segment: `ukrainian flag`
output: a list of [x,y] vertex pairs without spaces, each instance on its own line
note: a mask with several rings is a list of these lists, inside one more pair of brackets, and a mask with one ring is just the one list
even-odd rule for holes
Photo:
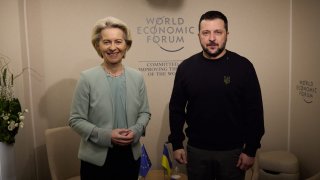
[[162,156],[162,160],[161,164],[166,171],[169,176],[171,175],[172,164],[171,159],[169,153],[168,146],[167,148],[166,144],[164,144],[163,154]]

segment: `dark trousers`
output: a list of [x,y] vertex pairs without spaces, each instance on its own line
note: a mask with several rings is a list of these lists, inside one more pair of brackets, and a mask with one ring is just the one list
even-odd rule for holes
[[138,160],[134,160],[132,151],[131,146],[126,146],[124,147],[120,146],[116,146],[113,148],[109,148],[106,160],[103,166],[97,166],[87,162],[81,160],[81,167],[80,172],[81,176],[81,180],[133,180],[137,180],[138,178],[140,166],[140,157]]
[[236,149],[228,151],[212,151],[200,149],[193,147],[188,145],[187,150],[187,160],[188,162],[187,167],[188,179],[191,180],[244,180],[245,175],[245,171],[242,170],[237,167],[236,166],[242,149]]

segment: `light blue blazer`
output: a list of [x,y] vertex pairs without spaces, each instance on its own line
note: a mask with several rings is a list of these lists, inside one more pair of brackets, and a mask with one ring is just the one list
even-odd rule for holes
[[[111,89],[105,72],[101,66],[97,66],[82,72],[75,91],[72,104],[69,122],[70,127],[74,129],[81,137],[78,158],[84,161],[100,166],[104,164],[108,152],[108,148],[113,147],[111,140],[111,134],[114,122],[114,113],[113,102],[111,94]],[[135,137],[132,146],[133,155],[136,160],[141,156],[141,146],[139,140],[144,133],[151,116],[149,109],[147,94],[143,76],[140,72],[132,68],[125,66],[126,90],[126,114],[128,126],[135,134]],[[97,144],[89,140],[90,136],[94,128],[98,133],[98,137]]]

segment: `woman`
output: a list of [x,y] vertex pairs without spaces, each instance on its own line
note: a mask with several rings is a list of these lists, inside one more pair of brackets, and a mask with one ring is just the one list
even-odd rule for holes
[[139,142],[140,137],[144,134],[145,129],[150,119],[150,114],[145,84],[142,74],[138,71],[122,64],[122,60],[125,58],[126,52],[130,49],[132,42],[129,30],[126,24],[120,20],[113,17],[108,17],[98,21],[93,29],[92,36],[92,44],[99,55],[103,60],[102,64],[82,72],[75,91],[70,115],[69,124],[81,137],[81,139],[78,156],[81,161],[81,169],[80,171],[82,180],[107,179],[117,179],[136,180],[138,177],[140,164],[141,146]]

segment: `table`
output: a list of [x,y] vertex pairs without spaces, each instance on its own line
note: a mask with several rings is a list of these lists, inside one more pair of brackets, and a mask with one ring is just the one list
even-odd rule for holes
[[[162,170],[150,170],[145,178],[145,180],[170,180],[170,177],[167,175],[164,176],[164,171]],[[185,174],[181,173],[178,174],[181,176],[178,180],[188,180],[187,176]]]

